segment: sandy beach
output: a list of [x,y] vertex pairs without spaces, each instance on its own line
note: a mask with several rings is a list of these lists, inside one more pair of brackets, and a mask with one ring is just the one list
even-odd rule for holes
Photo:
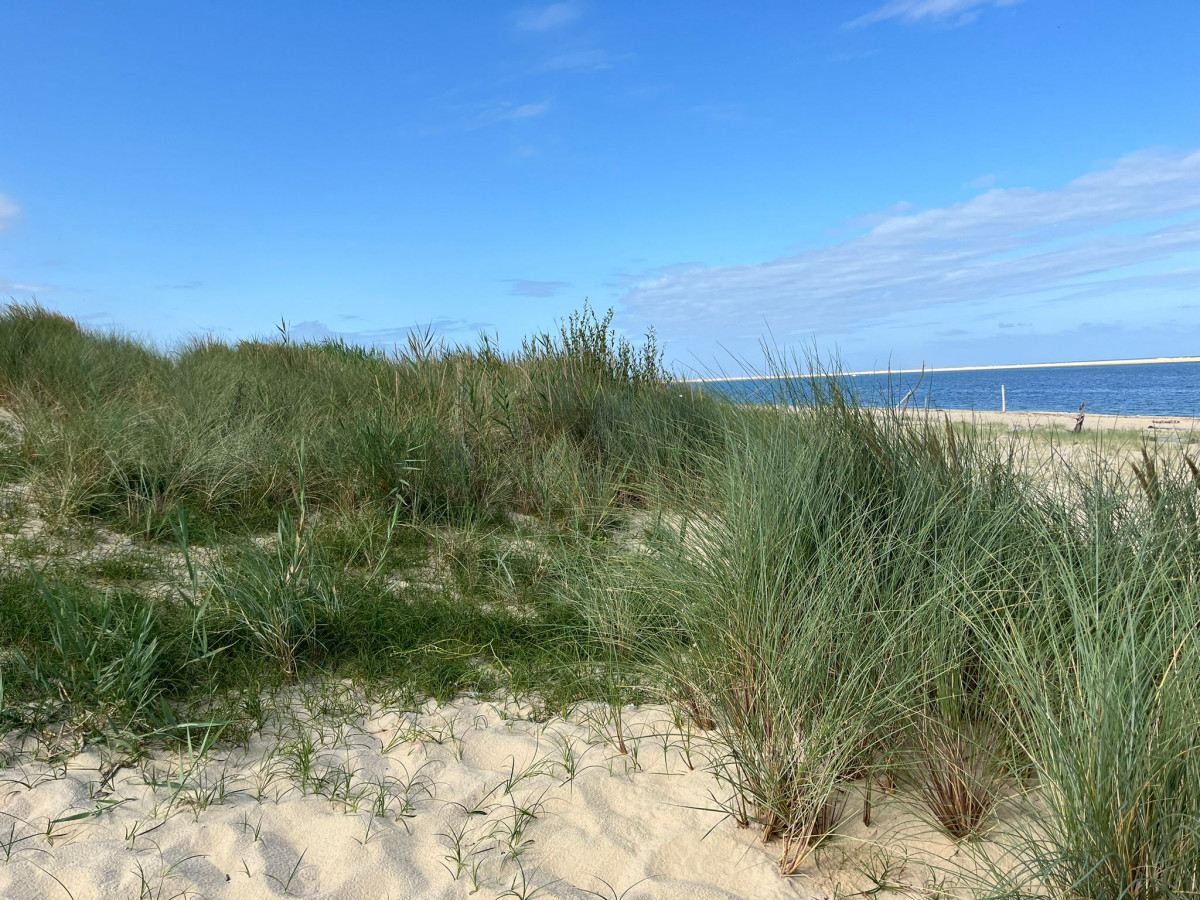
[[[1138,432],[1155,439],[1200,435],[1200,419],[1191,417],[1169,416],[1142,416],[1093,414],[1085,412],[1083,433],[1089,434],[1113,431]],[[1029,429],[1042,429],[1071,432],[1075,424],[1077,414],[1064,412],[946,410],[929,413],[935,415],[948,414],[952,420]]]
[[[653,898],[811,898],[854,895],[888,883],[893,896],[929,897],[928,887],[947,882],[970,856],[895,796],[876,789],[871,827],[863,825],[861,790],[847,793],[838,835],[813,854],[794,878],[779,876],[776,843],[764,846],[756,829],[740,829],[719,809],[730,793],[713,773],[721,754],[702,732],[693,731],[663,706],[624,710],[628,755],[619,753],[611,739],[612,717],[602,705],[581,706],[567,719],[531,720],[528,706],[470,700],[398,714],[379,707],[332,722],[313,720],[318,707],[340,702],[326,692],[298,703],[242,748],[213,750],[199,761],[174,752],[138,760],[103,757],[94,749],[66,757],[12,759],[0,773],[0,893],[4,900],[198,897],[221,898],[313,897],[326,898],[596,897]],[[341,701],[355,705],[353,688],[346,686]]]

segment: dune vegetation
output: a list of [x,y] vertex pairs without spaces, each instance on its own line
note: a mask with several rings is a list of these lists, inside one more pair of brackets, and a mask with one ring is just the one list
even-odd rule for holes
[[613,745],[625,752],[621,718],[632,703],[666,703],[719,743],[725,812],[774,847],[781,875],[795,875],[848,817],[870,817],[870,798],[901,788],[969,852],[985,835],[1008,848],[1003,857],[978,855],[962,883],[969,896],[1144,899],[1200,896],[1200,471],[1194,458],[1144,454],[1136,468],[1092,458],[1087,467],[1030,468],[1026,444],[946,421],[862,405],[836,378],[819,375],[781,387],[775,407],[740,407],[672,379],[651,336],[635,346],[588,308],[509,354],[486,341],[462,348],[419,334],[391,352],[278,338],[232,344],[198,339],[166,352],[122,336],[93,332],[39,307],[11,305],[0,316],[0,541],[0,733],[6,734],[0,767],[34,746],[47,755],[100,746],[129,758],[154,747],[244,741],[272,715],[272,700],[294,686],[350,679],[366,693],[411,703],[467,696],[522,696],[547,717],[587,700],[608,704]]

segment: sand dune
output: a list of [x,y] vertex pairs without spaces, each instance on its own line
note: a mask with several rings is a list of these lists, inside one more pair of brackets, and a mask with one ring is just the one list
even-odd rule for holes
[[31,759],[32,746],[0,770],[0,889],[3,898],[209,897],[434,898],[485,897],[778,898],[847,896],[887,881],[903,896],[925,896],[939,869],[953,870],[958,849],[893,797],[877,801],[871,829],[861,825],[861,798],[848,798],[845,824],[794,879],[779,876],[774,845],[763,846],[753,829],[739,829],[718,810],[730,791],[711,772],[718,754],[710,742],[657,706],[625,711],[630,753],[622,756],[611,741],[611,716],[600,706],[581,707],[567,720],[530,721],[528,708],[466,700],[402,715],[377,706],[365,714],[326,720],[328,698],[296,704],[243,747],[192,760],[186,752],[134,761],[106,758],[92,749],[64,759]]

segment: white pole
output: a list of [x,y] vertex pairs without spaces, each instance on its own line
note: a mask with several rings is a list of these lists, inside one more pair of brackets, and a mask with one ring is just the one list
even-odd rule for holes
[[1002,412],[1006,412],[1006,404],[1005,387],[1002,383],[1001,388],[1001,392]]

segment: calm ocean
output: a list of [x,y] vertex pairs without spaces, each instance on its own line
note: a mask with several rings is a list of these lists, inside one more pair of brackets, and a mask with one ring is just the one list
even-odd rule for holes
[[[1085,399],[1088,412],[1149,416],[1200,416],[1200,362],[1187,362],[1016,369],[989,369],[972,371],[927,373],[910,402],[910,406],[950,409],[1000,410],[1001,406],[1001,384],[1005,387],[1008,410],[1074,412]],[[899,402],[918,381],[919,373],[896,373],[885,375],[846,376],[864,403],[874,405]],[[779,387],[777,379],[755,379],[751,380],[707,382],[704,390],[718,391],[743,402],[766,402]]]

